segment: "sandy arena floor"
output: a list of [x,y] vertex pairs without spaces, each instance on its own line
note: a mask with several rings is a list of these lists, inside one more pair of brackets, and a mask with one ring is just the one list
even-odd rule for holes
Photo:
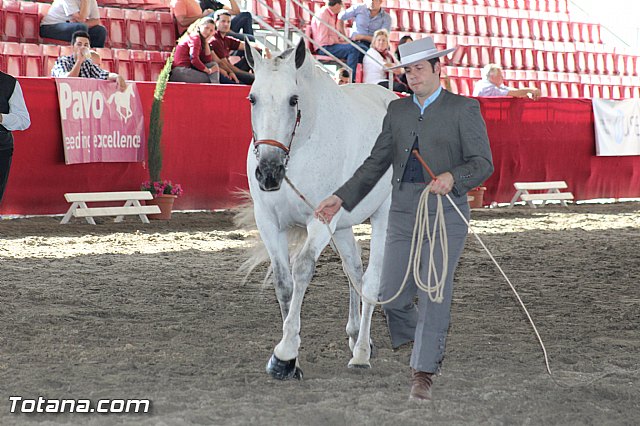
[[[540,346],[513,294],[474,238],[470,236],[457,273],[452,322],[443,373],[434,383],[434,401],[423,404],[408,401],[408,349],[392,352],[381,310],[374,313],[372,336],[379,350],[370,371],[353,371],[345,368],[350,357],[344,329],[347,315],[348,285],[335,253],[325,250],[303,305],[301,363],[306,378],[301,382],[276,382],[264,374],[264,366],[281,334],[281,319],[272,287],[261,287],[263,269],[253,274],[250,283],[242,286],[236,269],[246,249],[247,235],[232,228],[231,213],[176,213],[171,221],[145,225],[131,218],[119,225],[104,219],[95,227],[76,219],[70,225],[59,225],[59,217],[0,220],[0,425],[38,424],[229,425],[454,425],[458,424],[523,425],[634,425],[639,423],[640,313],[640,203],[608,205],[550,206],[543,209],[488,209],[472,211],[472,223],[518,289],[542,335],[558,385],[547,376]],[[152,414],[10,414],[9,395],[27,398],[152,399]],[[368,253],[367,226],[357,228],[365,257]]]

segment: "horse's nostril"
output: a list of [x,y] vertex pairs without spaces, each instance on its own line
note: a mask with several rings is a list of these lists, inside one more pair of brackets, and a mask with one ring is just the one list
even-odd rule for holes
[[257,167],[255,173],[256,178],[260,181],[263,179],[263,174],[259,167]]

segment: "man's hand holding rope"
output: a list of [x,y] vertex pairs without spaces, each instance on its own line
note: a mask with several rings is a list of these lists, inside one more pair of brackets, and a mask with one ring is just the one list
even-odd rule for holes
[[323,223],[328,224],[341,208],[343,201],[342,199],[335,195],[331,195],[321,202],[318,206],[314,212],[314,216]]
[[445,195],[449,193],[452,189],[454,184],[454,180],[453,176],[450,172],[446,172],[439,175],[434,179],[430,182],[430,192],[434,194]]

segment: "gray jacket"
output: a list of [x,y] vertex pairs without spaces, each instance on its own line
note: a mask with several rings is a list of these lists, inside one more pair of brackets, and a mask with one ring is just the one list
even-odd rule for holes
[[[420,110],[410,97],[395,100],[390,103],[384,120],[382,130],[369,156],[348,181],[334,193],[343,200],[343,207],[350,211],[367,195],[387,170],[393,164],[392,184],[394,192],[399,189],[406,164],[417,136],[420,153],[435,175],[449,171],[454,177],[454,186],[452,192],[459,197],[486,180],[493,171],[492,157],[485,124],[477,101],[442,90],[437,99],[425,109],[424,117],[420,115]],[[425,170],[424,174],[426,181],[430,180]]]

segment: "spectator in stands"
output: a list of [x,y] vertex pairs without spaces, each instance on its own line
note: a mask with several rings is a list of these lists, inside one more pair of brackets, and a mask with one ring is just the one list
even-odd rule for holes
[[26,107],[21,87],[18,81],[10,75],[0,72],[0,203],[2,200],[8,177],[12,160],[13,150],[13,138],[12,131],[27,129],[30,125],[30,117]]
[[363,50],[369,49],[373,36],[374,32],[379,29],[391,30],[391,18],[389,14],[381,8],[382,0],[366,0],[364,4],[358,5],[353,5],[348,9],[339,15],[339,19],[343,21],[355,20],[355,28],[351,34],[351,39],[361,46]]
[[[233,65],[229,59],[231,50],[239,50],[244,51],[246,46],[245,43],[229,35],[231,23],[231,13],[224,9],[221,9],[215,12],[215,22],[217,29],[210,42],[212,51],[219,59],[218,66],[228,72],[232,72],[238,79],[241,83],[249,85],[253,84],[254,76],[250,71],[250,67],[244,57],[238,62]],[[271,54],[267,48],[256,42],[251,43],[257,50],[262,51],[268,56]]]
[[90,78],[114,81],[117,83],[119,90],[124,91],[127,85],[123,77],[117,74],[102,69],[91,60],[90,47],[91,49],[89,34],[83,31],[77,31],[72,36],[72,41],[73,53],[69,56],[62,56],[57,59],[52,69],[51,73],[53,77],[75,77]]
[[[409,35],[404,35],[404,36],[400,38],[397,46],[395,55],[398,61],[401,61],[400,46],[408,42],[411,42],[415,40]],[[399,77],[400,82],[406,86],[409,87],[406,76],[407,75],[403,72]],[[450,89],[450,83],[449,85],[448,90]]]
[[192,24],[199,19],[206,17],[213,13],[214,9],[208,9],[202,10],[197,0],[171,0],[170,7],[171,12],[175,19],[177,25],[178,35],[181,36],[189,27]]
[[363,83],[378,84],[389,89],[389,82],[388,75],[390,71],[393,75],[392,86],[392,90],[399,92],[409,92],[408,87],[399,81],[399,76],[403,74],[402,69],[398,68],[391,70],[388,68],[397,65],[397,61],[390,52],[389,47],[389,32],[383,28],[374,32],[371,46],[363,60]]
[[169,81],[176,82],[201,83],[220,83],[221,79],[224,83],[237,83],[238,79],[229,79],[230,75],[225,71],[219,68],[207,41],[216,29],[213,18],[206,17],[198,20],[192,24],[189,28],[179,39],[175,50],[171,73]]
[[[244,40],[244,37],[251,41],[255,41],[253,29],[253,19],[250,12],[241,12],[236,0],[229,0],[229,5],[224,4],[216,0],[199,0],[202,11],[209,9],[213,10],[214,12],[221,9],[225,9],[233,16],[231,20],[231,30],[229,35],[240,40]],[[214,17],[214,13],[209,16]]]
[[405,35],[399,39],[395,55],[397,60],[399,61],[401,60],[401,56],[399,47],[405,43],[414,41],[414,39],[409,35]]
[[104,47],[107,35],[107,29],[101,25],[98,7],[96,0],[54,0],[46,15],[42,20],[40,27],[40,37],[48,38],[70,42],[72,39],[72,35],[78,31],[88,32],[91,46],[96,47]]
[[351,78],[349,70],[346,68],[342,67],[337,70],[337,71],[334,77],[334,79],[337,83],[339,85],[343,85],[351,83]]
[[537,88],[531,88],[515,89],[504,85],[504,80],[501,67],[496,64],[488,64],[483,69],[482,75],[483,79],[475,83],[473,92],[473,96],[480,97],[510,96],[515,97],[530,97],[535,100],[540,99],[540,90]]
[[362,61],[363,55],[358,49],[320,21],[326,22],[329,26],[337,31],[341,34],[346,36],[344,25],[344,21],[338,19],[338,15],[343,7],[343,0],[328,0],[325,5],[318,12],[311,22],[313,39],[323,48],[319,53],[323,50],[331,54],[340,59],[344,59],[348,67],[351,69],[352,81],[355,81],[356,71],[357,64]]

